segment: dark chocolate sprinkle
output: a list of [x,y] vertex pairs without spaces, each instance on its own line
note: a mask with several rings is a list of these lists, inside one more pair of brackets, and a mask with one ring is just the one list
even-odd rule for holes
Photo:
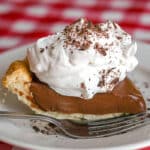
[[114,78],[116,79],[112,80],[110,84],[117,84],[115,83],[119,82],[119,78]]
[[44,130],[40,130],[41,133],[45,134],[47,132]]
[[90,42],[89,41],[85,41],[81,46],[80,44],[80,50],[85,50],[89,48],[90,46]]
[[120,40],[123,38],[118,36],[116,37],[119,41]]
[[114,69],[116,68],[112,68],[108,70],[107,73],[108,74]]
[[85,84],[82,82],[80,85],[81,88],[85,89]]
[[81,96],[82,97],[84,97],[82,93]]
[[54,49],[54,48],[53,44],[50,48],[50,49]]
[[[86,50],[91,46],[92,42],[90,39],[90,35],[95,35],[100,37],[103,36],[107,38],[108,38],[108,33],[106,31],[102,31],[99,26],[100,25],[95,25],[91,22],[89,21],[85,18],[82,18],[76,21],[72,24],[68,26],[64,29],[64,34],[66,37],[65,43],[64,46],[66,49],[69,45],[74,46],[79,50]],[[104,55],[106,55],[106,49],[102,48],[99,48],[99,52],[100,52]],[[81,22],[82,20],[82,24]]]
[[50,123],[48,123],[48,126],[53,128],[56,127],[54,124]]
[[117,29],[117,25],[113,22],[113,25],[115,29]]
[[35,132],[39,132],[41,130],[36,126],[32,126],[32,128],[33,128]]
[[43,53],[44,52],[44,48],[40,48],[40,53]]
[[43,127],[47,130],[50,128],[47,126]]
[[98,84],[97,86],[101,87],[105,85],[105,75],[102,75],[102,79]]
[[101,80],[98,84],[99,88],[100,87],[104,86],[105,83],[104,80]]
[[99,43],[95,43],[94,48],[95,49],[104,56],[106,56],[106,53],[107,49],[100,46]]

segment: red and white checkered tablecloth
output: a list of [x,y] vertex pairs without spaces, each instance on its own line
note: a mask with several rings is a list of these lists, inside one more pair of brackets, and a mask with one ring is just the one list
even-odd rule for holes
[[[0,0],[0,53],[11,49],[21,45],[35,41],[39,38],[55,32],[59,31],[66,25],[71,22],[80,17],[86,17],[95,22],[102,22],[106,20],[113,20],[117,22],[128,32],[137,40],[139,40],[150,43],[150,0],[73,0],[27,0]],[[0,145],[0,150],[18,150],[18,148],[13,148],[12,146],[5,144],[1,142]],[[150,150],[150,146],[149,148],[144,150]]]

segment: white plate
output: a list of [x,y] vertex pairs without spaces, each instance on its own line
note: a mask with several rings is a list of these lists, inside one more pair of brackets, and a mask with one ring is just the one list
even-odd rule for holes
[[[72,149],[110,149],[118,150],[123,149],[134,149],[146,146],[150,146],[150,125],[146,126],[124,134],[105,138],[88,139],[80,140],[72,139],[54,135],[45,135],[40,133],[36,133],[31,127],[30,123],[24,120],[12,120],[0,119],[0,140],[19,146],[38,150],[42,149],[43,150],[52,150],[65,149],[63,150]],[[150,83],[150,78],[149,80],[150,72],[150,46],[142,43],[138,43],[138,52],[139,66],[133,73],[129,75],[136,83],[139,88],[144,92],[145,99],[150,96],[149,89],[145,88],[143,82],[146,81]],[[19,102],[15,96],[9,93],[6,97],[5,90],[0,86],[0,110],[20,111],[25,112],[30,111],[26,106]],[[0,80],[9,64],[14,60],[19,59],[23,59],[26,55],[26,48],[30,45],[27,45],[10,51],[0,55]],[[2,102],[4,97],[6,99],[4,105]],[[148,106],[148,101],[147,104]]]

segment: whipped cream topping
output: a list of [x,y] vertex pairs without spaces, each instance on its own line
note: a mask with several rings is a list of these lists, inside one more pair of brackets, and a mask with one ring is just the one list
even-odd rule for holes
[[82,18],[81,19],[66,27],[62,32],[39,39],[34,46],[28,49],[27,55],[31,71],[35,73],[36,77],[41,81],[49,85],[50,89],[51,88],[61,95],[81,97],[81,98],[88,99],[92,98],[96,93],[102,93],[111,91],[116,86],[118,82],[126,78],[126,74],[134,69],[138,63],[135,55],[137,48],[136,43],[132,41],[131,36],[120,28],[120,26],[114,22],[108,21],[104,23],[94,24],[86,19]]

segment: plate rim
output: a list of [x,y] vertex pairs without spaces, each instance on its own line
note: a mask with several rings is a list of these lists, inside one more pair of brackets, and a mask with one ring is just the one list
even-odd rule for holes
[[[21,147],[22,148],[28,148],[37,150],[38,147],[38,150],[61,150],[59,149],[64,150],[75,150],[75,148],[64,148],[50,147],[40,146],[34,145],[30,143],[27,143],[20,141],[19,142],[11,138],[9,139],[8,137],[2,136],[0,134],[0,140],[4,142],[12,145]],[[88,150],[88,149],[93,150],[101,150],[99,149],[106,150],[126,150],[144,148],[148,146],[150,146],[150,140],[145,140],[147,141],[144,141],[132,144],[126,144],[121,146],[117,146],[116,148],[116,146],[105,148],[106,147],[100,148],[78,148],[78,150],[81,150],[79,149],[83,150],[87,149]]]

